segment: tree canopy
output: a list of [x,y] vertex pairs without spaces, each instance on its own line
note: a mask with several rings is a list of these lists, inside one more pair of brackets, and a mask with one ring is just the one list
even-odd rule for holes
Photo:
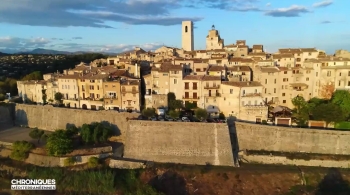
[[347,117],[349,117],[350,113],[350,92],[346,90],[336,90],[333,94],[331,99],[331,103],[338,105],[342,110],[344,115]]
[[54,96],[55,100],[59,103],[62,103],[63,95],[62,93],[58,92],[57,93],[56,92]]
[[308,104],[302,96],[297,96],[292,99],[292,104],[294,105],[294,109],[292,111],[292,115],[294,119],[294,122],[297,123],[298,126],[304,126],[309,119],[309,108]]
[[169,116],[173,118],[178,118],[180,116],[180,112],[179,111],[171,110],[169,112]]
[[68,134],[66,130],[56,130],[48,136],[46,144],[46,149],[49,155],[54,156],[60,156],[64,155],[73,151],[73,144],[72,137]]
[[314,108],[312,114],[314,119],[319,120],[325,121],[327,126],[327,128],[330,123],[334,123],[343,121],[345,118],[345,116],[340,106],[337,105],[332,103],[328,103],[326,104],[322,104]]
[[41,72],[39,71],[35,71],[27,75],[22,78],[23,81],[32,80],[42,80],[43,78],[43,76]]
[[108,141],[108,137],[109,139],[112,135],[112,131],[111,127],[108,126],[101,123],[99,123],[95,122],[95,123],[88,124],[84,124],[81,128],[80,134],[82,139],[85,144],[102,143],[104,143]]
[[170,100],[170,102],[168,102],[168,106],[170,110],[177,110],[183,108],[183,101],[181,100]]
[[154,108],[144,108],[146,109],[142,110],[142,115],[149,118],[155,116],[156,113]]
[[197,108],[195,111],[195,115],[198,119],[203,120],[207,118],[208,114],[206,110],[201,108]]
[[29,151],[35,147],[34,144],[31,143],[26,141],[17,141],[13,143],[12,150],[10,157],[11,158],[15,160],[22,161],[26,159],[28,157]]
[[39,144],[40,140],[42,137],[44,133],[44,131],[37,129],[39,128],[34,128],[31,132],[30,130],[29,136],[33,139],[37,139]]

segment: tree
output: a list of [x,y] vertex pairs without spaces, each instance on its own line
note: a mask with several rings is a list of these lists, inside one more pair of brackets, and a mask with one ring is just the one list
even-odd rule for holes
[[219,114],[219,119],[225,120],[226,119],[225,115],[221,112]]
[[340,122],[344,121],[346,117],[345,116],[340,106],[337,105],[332,103],[328,103],[326,104],[322,104],[314,108],[312,114],[315,120],[319,120],[327,122],[326,123],[327,128],[329,124],[332,123]]
[[108,137],[109,139],[112,135],[112,129],[108,126],[101,123],[94,122],[94,123],[89,124],[91,125],[84,124],[81,129],[81,135],[82,139],[85,144],[100,143],[104,143],[108,141]]
[[42,89],[42,98],[43,104],[46,104],[47,97],[46,93],[46,89]]
[[321,86],[320,91],[320,96],[323,98],[328,100],[331,99],[333,92],[334,94],[335,88],[334,84],[332,81],[331,83],[325,84]]
[[70,137],[66,130],[56,130],[48,136],[46,146],[47,151],[49,155],[54,156],[60,156],[64,155],[73,151],[73,143],[71,135]]
[[33,139],[37,139],[38,144],[39,143],[41,138],[42,138],[42,137],[44,133],[44,131],[37,129],[39,128],[34,128],[31,132],[30,130],[29,136]]
[[173,100],[176,100],[176,96],[175,93],[171,92],[170,91],[167,95],[167,97],[168,103]]
[[322,99],[314,97],[315,98],[311,98],[308,102],[308,105],[310,113],[311,113],[314,108],[320,105],[328,103],[328,100],[324,99]]
[[144,108],[146,109],[142,110],[142,115],[149,118],[152,117],[154,117],[156,113],[155,114],[155,109],[153,108]]
[[331,103],[338,105],[342,110],[344,115],[348,118],[350,114],[350,92],[346,90],[336,90],[333,94],[332,98],[331,99]]
[[89,143],[93,143],[93,129],[89,127],[91,126],[87,124],[83,124],[81,128],[81,134],[80,134],[82,139],[84,143],[89,144]]
[[207,118],[208,114],[206,110],[201,108],[197,108],[195,111],[195,115],[198,119],[203,120]]
[[54,94],[56,95],[54,97],[57,103],[61,104],[62,103],[63,95],[62,93],[58,92]]
[[294,104],[294,108],[292,111],[292,115],[294,118],[294,122],[297,123],[298,126],[304,126],[309,119],[309,109],[308,104],[302,96],[297,96],[292,99],[293,106]]
[[39,71],[35,71],[27,75],[22,78],[23,81],[32,80],[42,80],[43,78],[43,76],[41,72]]
[[168,102],[168,106],[170,110],[177,110],[183,108],[183,101],[181,100],[170,100],[170,102]]
[[185,102],[185,108],[188,109],[188,110],[197,108],[197,103]]
[[181,115],[180,114],[179,112],[174,110],[170,110],[169,112],[169,116],[173,118],[177,118]]
[[12,151],[10,155],[10,159],[11,158],[15,160],[22,161],[26,159],[28,157],[29,151],[33,149],[34,148],[34,144],[31,143],[26,141],[17,141],[13,143],[12,147]]

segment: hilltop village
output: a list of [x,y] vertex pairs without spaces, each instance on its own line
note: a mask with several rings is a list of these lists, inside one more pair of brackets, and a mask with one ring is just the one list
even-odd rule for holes
[[265,52],[263,45],[256,44],[248,47],[245,40],[238,40],[233,44],[225,45],[224,41],[219,32],[213,25],[206,38],[206,50],[194,50],[193,22],[185,20],[182,24],[182,49],[164,46],[157,49],[153,52],[137,48],[132,51],[125,52],[117,56],[99,60],[90,64],[80,63],[75,68],[44,75],[44,80],[34,81],[17,81],[19,96],[26,102],[43,103],[43,96],[50,102],[54,102],[58,91],[62,96],[63,104],[68,107],[84,109],[100,110],[101,109],[122,111],[139,112],[143,108],[156,108],[168,106],[168,94],[173,92],[178,100],[182,100],[184,104],[205,109],[214,116],[218,116],[221,112],[226,116],[233,116],[240,120],[256,122],[268,119],[268,106],[281,106],[293,109],[292,98],[301,96],[308,100],[314,97],[323,98],[329,98],[336,89],[350,89],[350,53],[342,50],[337,51],[335,55],[328,56],[324,51],[314,48],[283,48],[272,54]]

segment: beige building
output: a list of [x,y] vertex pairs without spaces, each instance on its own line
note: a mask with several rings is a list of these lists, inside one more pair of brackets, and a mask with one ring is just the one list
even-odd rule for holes
[[103,96],[104,98],[103,81],[110,75],[106,74],[89,73],[83,75],[79,77],[78,82],[79,89],[79,93],[81,108],[86,109],[96,110],[103,109],[104,103]]
[[250,67],[248,66],[240,66],[239,65],[235,66],[227,67],[227,77],[228,81],[233,81],[237,82],[246,81],[252,81],[252,71]]
[[206,50],[223,49],[224,47],[224,39],[221,39],[220,34],[219,36],[219,31],[215,29],[215,26],[213,25],[211,30],[209,30],[209,34],[207,35],[206,42]]
[[121,110],[124,111],[131,111],[140,112],[140,106],[141,108],[140,101],[141,99],[140,94],[141,96],[140,89],[140,80],[133,80],[130,79],[126,80],[121,80],[121,95],[122,93],[121,100]]
[[67,106],[76,108],[80,108],[79,101],[79,96],[78,81],[79,75],[64,75],[58,78],[58,85],[59,91],[63,96],[63,104],[65,104]]
[[182,49],[186,51],[193,51],[194,49],[194,36],[193,32],[194,28],[193,23],[192,21],[183,21],[182,24]]
[[227,116],[233,116],[242,121],[262,122],[262,120],[266,120],[268,115],[268,109],[266,105],[265,107],[264,101],[262,95],[263,86],[258,82],[253,81],[249,82],[235,82],[229,81],[227,82],[222,82],[221,87],[221,100],[219,106],[221,111]]
[[[50,90],[51,89],[47,90],[47,81],[42,80],[38,81],[37,81],[31,80],[33,81],[17,81],[17,86],[19,97],[21,97],[23,101],[23,102],[30,103],[28,102],[39,103],[43,103],[43,90],[44,90],[49,92]],[[52,97],[52,94],[45,92],[47,94],[47,98],[46,101],[48,102],[49,98],[50,99],[54,100],[54,97]]]

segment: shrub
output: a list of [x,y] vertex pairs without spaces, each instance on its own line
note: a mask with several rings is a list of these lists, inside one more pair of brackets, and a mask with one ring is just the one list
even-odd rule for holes
[[268,124],[266,120],[262,120],[262,124],[265,125],[267,125]]
[[73,142],[71,137],[67,132],[66,130],[56,130],[56,131],[50,134],[47,139],[46,148],[48,152],[49,155],[54,156],[59,156],[64,155],[73,151]]
[[88,163],[88,167],[93,168],[98,166],[99,164],[99,158],[95,157],[91,157],[90,159],[89,157]]
[[26,141],[17,141],[15,142],[14,142],[12,147],[12,151],[10,155],[10,159],[11,158],[15,160],[21,161],[25,160],[28,156],[30,150],[31,150],[35,147],[34,144],[31,143]]
[[30,130],[29,136],[33,139],[39,140],[38,141],[39,144],[40,140],[42,137],[44,133],[44,131],[37,129],[39,128],[34,128],[31,132]]
[[69,157],[65,159],[64,162],[64,166],[73,166],[76,162],[76,161],[74,157]]

